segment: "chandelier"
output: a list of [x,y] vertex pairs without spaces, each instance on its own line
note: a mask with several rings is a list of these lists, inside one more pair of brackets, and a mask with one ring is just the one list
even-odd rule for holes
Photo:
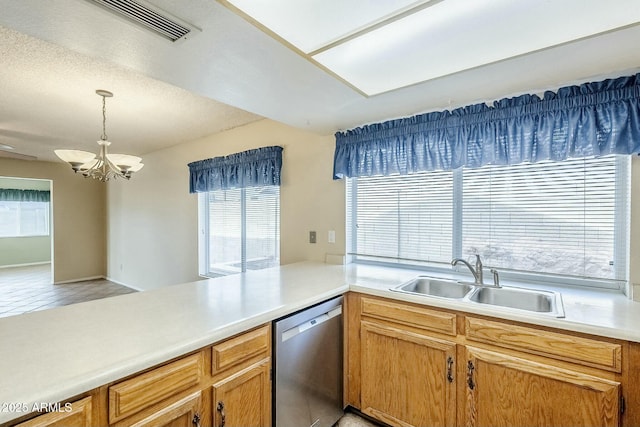
[[144,166],[141,161],[140,157],[123,154],[108,154],[108,147],[112,144],[107,140],[106,127],[106,97],[113,97],[113,93],[105,90],[96,90],[96,94],[102,97],[102,103],[103,127],[101,139],[97,142],[100,147],[100,151],[97,155],[88,151],[60,149],[54,151],[57,156],[64,161],[70,164],[75,173],[80,173],[85,177],[90,177],[104,182],[110,179],[120,177],[129,180],[133,173],[139,171]]

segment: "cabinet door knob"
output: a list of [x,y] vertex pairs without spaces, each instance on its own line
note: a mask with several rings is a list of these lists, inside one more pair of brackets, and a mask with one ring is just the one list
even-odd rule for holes
[[217,410],[220,414],[221,418],[220,423],[220,427],[224,427],[226,422],[226,417],[224,409],[224,403],[221,401],[220,400],[217,404]]
[[467,381],[469,389],[472,390],[475,388],[475,385],[473,377],[473,373],[475,368],[472,361],[468,361],[467,372]]
[[200,420],[201,422],[200,415],[196,413],[193,418],[192,420],[192,424],[196,427],[201,427]]
[[452,357],[450,355],[447,359],[447,379],[449,383],[452,383],[454,381],[453,372],[452,372],[454,361]]

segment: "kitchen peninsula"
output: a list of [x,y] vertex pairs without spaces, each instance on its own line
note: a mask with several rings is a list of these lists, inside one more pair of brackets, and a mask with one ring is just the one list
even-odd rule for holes
[[[631,301],[614,292],[598,293],[584,290],[562,289],[566,317],[561,319],[479,306],[470,307],[464,303],[396,293],[388,290],[418,275],[421,271],[356,265],[343,266],[304,262],[243,274],[171,286],[159,289],[0,319],[0,404],[5,405],[0,413],[0,424],[25,418],[22,408],[30,412],[34,405],[66,401],[122,379],[223,341],[248,331],[256,331],[276,319],[338,295],[348,293],[394,300],[404,304],[429,306],[435,309],[467,313],[535,326],[631,342],[635,349],[640,340],[640,303]],[[640,382],[637,366],[633,368],[636,384]],[[621,369],[630,368],[627,360],[623,360]]]

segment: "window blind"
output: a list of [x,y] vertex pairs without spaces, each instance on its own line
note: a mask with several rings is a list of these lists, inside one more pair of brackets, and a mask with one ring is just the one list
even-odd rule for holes
[[279,265],[279,243],[280,225],[279,186],[266,186],[262,187],[238,188],[227,190],[219,190],[203,193],[206,198],[205,234],[208,238],[205,245],[206,270],[205,274],[212,277]]
[[629,190],[629,156],[607,156],[598,158],[575,159],[559,162],[548,161],[508,166],[486,166],[476,169],[459,169],[452,171],[422,172],[406,176],[364,177],[349,179],[347,195],[349,251],[358,259],[390,260],[408,263],[449,263],[453,257],[466,259],[477,253],[481,255],[485,266],[525,273],[578,277],[583,279],[626,280]]

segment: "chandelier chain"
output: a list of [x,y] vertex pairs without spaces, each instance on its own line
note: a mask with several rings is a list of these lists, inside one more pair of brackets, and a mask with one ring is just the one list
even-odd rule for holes
[[108,140],[106,132],[106,97],[104,96],[102,96],[103,100],[103,106],[102,110],[103,116],[103,130],[101,139],[104,141],[106,141]]

